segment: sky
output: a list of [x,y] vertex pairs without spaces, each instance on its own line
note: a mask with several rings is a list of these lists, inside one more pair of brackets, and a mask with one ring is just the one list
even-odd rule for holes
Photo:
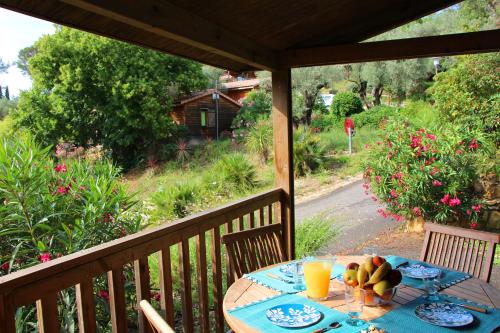
[[[31,45],[42,36],[54,32],[54,27],[51,22],[45,21],[4,9],[0,8],[0,57],[4,62],[11,63],[15,62],[19,51],[24,48]],[[0,84],[3,88],[8,85],[11,97],[18,96],[20,90],[28,90],[31,86],[31,81],[29,77],[22,74],[15,64],[9,68],[7,73],[0,74]]]

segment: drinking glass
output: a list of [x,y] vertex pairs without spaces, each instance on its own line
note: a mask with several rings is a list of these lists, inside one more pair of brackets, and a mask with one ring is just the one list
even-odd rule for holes
[[438,293],[440,289],[440,273],[438,276],[430,278],[424,278],[423,281],[424,285],[424,289],[426,293],[426,298],[427,300],[435,302],[440,300],[439,293]]
[[365,297],[365,290],[358,287],[352,287],[345,284],[345,297],[347,313],[350,318],[346,321],[349,325],[354,326],[361,326],[365,322],[359,318],[362,314],[364,305]]
[[297,290],[302,291],[306,289],[304,284],[303,277],[304,276],[303,269],[303,262],[301,261],[297,261],[292,263],[292,269],[294,285],[294,289]]
[[306,295],[310,298],[314,300],[326,300],[328,296],[329,286],[330,282],[330,278],[333,262],[331,258],[314,258],[309,260],[308,260],[303,263],[304,276],[306,287]]

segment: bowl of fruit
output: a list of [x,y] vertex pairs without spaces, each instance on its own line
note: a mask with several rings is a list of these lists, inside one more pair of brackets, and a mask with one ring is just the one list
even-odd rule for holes
[[356,263],[351,263],[346,266],[346,270],[343,275],[343,279],[345,284],[350,287],[359,288],[364,290],[364,304],[367,306],[376,306],[389,304],[393,298],[396,288],[400,283],[402,279],[401,271],[394,269],[382,256],[366,257],[364,262],[360,264]]

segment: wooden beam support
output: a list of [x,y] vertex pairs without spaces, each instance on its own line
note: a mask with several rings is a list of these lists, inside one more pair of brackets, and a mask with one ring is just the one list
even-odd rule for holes
[[403,39],[349,44],[326,47],[292,50],[284,51],[280,57],[280,64],[283,68],[296,67],[302,67],[377,61],[418,58],[476,53],[500,51],[500,28],[495,30],[445,35]]
[[291,69],[283,69],[272,73],[272,112],[274,143],[274,154],[276,185],[283,190],[281,201],[281,206],[279,219],[283,227],[283,234],[285,242],[285,248],[289,261],[295,258],[295,230],[294,207],[294,183],[293,160],[293,140],[292,117],[291,92]]
[[166,1],[145,0],[140,2],[132,0],[111,0],[107,1],[93,0],[62,0],[63,2],[95,14],[106,17],[167,38],[198,48],[203,51],[216,54],[264,70],[272,70],[276,68],[276,59],[274,51],[265,48],[248,39],[238,35]]

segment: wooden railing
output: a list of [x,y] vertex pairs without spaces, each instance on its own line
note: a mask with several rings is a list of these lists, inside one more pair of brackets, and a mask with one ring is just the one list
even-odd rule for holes
[[[15,333],[15,313],[18,308],[35,304],[40,333],[60,332],[60,325],[58,316],[59,292],[71,288],[76,294],[78,325],[79,332],[96,332],[96,291],[94,286],[97,278],[107,277],[112,332],[127,332],[131,325],[127,317],[127,304],[124,273],[128,266],[133,264],[136,301],[132,308],[138,309],[137,303],[144,299],[149,300],[151,284],[159,287],[161,312],[172,327],[182,325],[183,332],[193,332],[195,328],[203,332],[224,332],[222,304],[225,289],[233,282],[227,266],[227,259],[220,240],[222,234],[274,223],[286,223],[278,216],[283,216],[283,190],[274,189],[227,205],[129,236],[0,277],[0,333]],[[158,260],[158,281],[151,281],[149,266],[152,260]],[[137,328],[141,332],[151,332],[139,310]],[[175,314],[177,307],[182,316]]]

